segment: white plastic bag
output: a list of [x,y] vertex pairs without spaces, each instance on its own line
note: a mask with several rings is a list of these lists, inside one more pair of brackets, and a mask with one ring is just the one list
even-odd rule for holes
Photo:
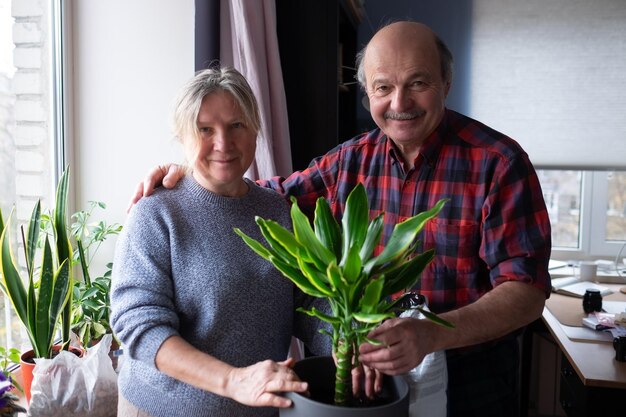
[[54,359],[37,359],[31,390],[31,400],[29,406],[29,415],[35,417],[78,416],[101,417],[115,417],[117,413],[117,377],[108,354],[111,346],[112,336],[108,333],[98,344],[88,349],[85,355],[81,358],[70,352],[62,351]]
[[[446,417],[447,413],[447,392],[448,378],[446,356],[445,351],[436,351],[425,356],[424,360],[417,366],[404,376],[409,385],[410,393],[409,417]],[[411,317],[421,319],[426,318],[417,310],[407,310],[400,315],[400,317]],[[426,305],[421,307],[427,309]]]

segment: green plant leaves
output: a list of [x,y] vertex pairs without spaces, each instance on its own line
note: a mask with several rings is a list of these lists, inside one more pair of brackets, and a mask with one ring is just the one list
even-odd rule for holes
[[[344,397],[345,389],[349,390],[349,367],[358,361],[358,348],[358,343],[369,341],[367,334],[379,323],[396,315],[393,310],[394,304],[387,301],[390,295],[415,285],[424,269],[434,257],[434,250],[428,250],[421,254],[414,253],[418,245],[416,238],[426,222],[438,214],[447,200],[441,200],[431,209],[396,225],[381,254],[372,258],[373,253],[380,240],[384,226],[384,212],[369,222],[369,209],[366,190],[362,184],[357,184],[347,198],[340,226],[333,216],[327,201],[323,198],[317,199],[313,225],[298,207],[296,199],[292,197],[291,216],[293,224],[293,233],[274,221],[256,218],[256,222],[268,245],[264,245],[248,236],[239,229],[234,230],[253,251],[271,263],[305,293],[315,297],[326,298],[332,310],[332,314],[314,309],[300,311],[332,325],[333,333],[323,331],[333,338],[333,350],[339,358],[337,384],[336,399]],[[431,313],[425,316],[430,319],[437,316]],[[437,318],[432,321],[443,324],[443,320]]]
[[[25,326],[36,357],[50,357],[56,325],[63,309],[67,307],[68,311],[66,318],[68,329],[71,315],[70,307],[68,302],[71,292],[72,284],[70,263],[71,257],[71,249],[65,226],[65,213],[67,206],[68,173],[66,169],[57,188],[57,203],[53,223],[56,239],[56,251],[52,250],[48,237],[46,236],[42,253],[42,259],[39,269],[38,290],[35,290],[36,284],[33,275],[36,270],[34,261],[42,216],[40,202],[36,203],[30,218],[27,236],[23,236],[24,253],[27,261],[28,279],[22,279],[18,271],[17,263],[12,252],[10,241],[11,215],[4,226],[0,240],[0,270],[2,277],[2,289],[10,300],[19,318]],[[64,342],[69,342],[69,330]],[[28,289],[23,285],[28,281]],[[61,223],[63,227],[58,226],[57,222]]]
[[40,227],[41,211],[41,205],[38,200],[32,212],[28,228],[28,237],[25,246],[27,269],[30,277],[32,278],[35,253],[37,248],[37,244],[39,236]]
[[41,275],[39,283],[39,297],[35,299],[34,286],[31,280],[29,287],[29,297],[35,305],[33,310],[28,310],[36,312],[31,319],[31,327],[34,323],[35,334],[34,338],[37,344],[37,350],[41,355],[46,356],[48,347],[47,342],[50,336],[49,333],[54,331],[54,326],[56,323],[56,316],[54,321],[50,324],[50,307],[52,300],[54,289],[54,277],[52,251],[48,239],[46,235],[42,258]]
[[410,218],[401,223],[395,225],[392,234],[387,242],[383,251],[374,261],[374,265],[378,266],[394,260],[401,256],[412,243],[427,221],[435,217],[441,210],[448,200],[444,199],[439,201],[434,207],[427,211]]
[[384,214],[381,214],[371,221],[368,228],[365,241],[363,245],[360,250],[359,254],[363,263],[365,263],[370,257],[377,244],[379,243],[382,234],[384,223],[383,224]]
[[[56,238],[56,247],[58,259],[60,263],[66,260],[70,263],[72,258],[72,249],[68,234],[67,219],[67,207],[69,184],[69,176],[70,170],[68,166],[61,176],[57,185],[56,196],[56,206],[54,212],[54,226]],[[72,317],[71,319],[72,309],[71,300],[72,292],[69,291],[68,296],[70,301],[65,304],[61,315],[62,329],[63,349],[68,351],[70,337]],[[68,284],[71,289],[73,285],[73,274],[70,265],[68,265]]]
[[419,281],[421,273],[434,258],[434,250],[431,249],[421,254],[417,255],[406,263],[400,265],[393,270],[384,272],[387,279],[387,285],[382,294],[383,297],[389,296],[406,289],[412,288]]
[[340,325],[341,324],[341,320],[337,317],[332,316],[325,314],[322,312],[313,307],[311,310],[307,310],[303,308],[298,308],[297,311],[300,312],[307,314],[307,315],[315,317],[325,322],[327,322],[333,324]]
[[[351,248],[355,247],[358,254],[363,245],[368,228],[369,214],[367,195],[364,186],[359,183],[351,192],[347,198],[345,208],[342,219],[343,235],[343,257],[350,253]],[[341,264],[346,263],[343,258]]]
[[372,313],[368,314],[356,312],[352,314],[356,320],[361,322],[366,323],[374,324],[379,323],[386,319],[393,318],[396,316],[392,313],[375,313],[377,314]]
[[372,313],[380,302],[381,296],[385,281],[383,277],[376,279],[372,280],[366,287],[363,296],[360,301],[360,312],[366,314]]
[[294,234],[298,241],[308,252],[314,259],[321,261],[321,265],[327,265],[332,261],[337,261],[332,251],[324,246],[318,239],[308,219],[298,206],[295,198],[292,198],[293,203],[291,209],[291,216],[293,224]]
[[27,293],[17,269],[13,256],[10,244],[10,236],[9,232],[11,223],[12,212],[6,222],[6,223],[0,239],[1,255],[0,261],[3,289],[10,300],[20,320],[27,325],[28,323]]
[[334,254],[336,260],[341,260],[342,243],[342,238],[340,228],[330,209],[327,201],[323,198],[319,198],[316,203],[315,216],[314,220],[315,234],[323,246],[329,249],[330,252]]
[[445,327],[452,328],[456,327],[451,323],[441,318],[435,314],[429,311],[419,307],[415,308],[421,313],[428,319],[436,323]]

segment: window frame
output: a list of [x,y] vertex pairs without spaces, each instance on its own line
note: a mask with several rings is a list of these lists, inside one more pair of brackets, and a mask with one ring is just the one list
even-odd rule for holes
[[567,260],[578,260],[591,258],[608,258],[612,261],[619,253],[626,241],[606,241],[606,235],[608,187],[607,171],[592,171],[582,170],[581,189],[581,212],[579,224],[579,240],[577,248],[552,247],[552,258]]
[[71,10],[69,1],[61,0],[52,0],[50,15],[51,39],[50,43],[51,73],[50,97],[51,103],[51,127],[50,138],[52,150],[52,159],[51,182],[53,189],[51,195],[54,195],[54,188],[70,160],[70,148],[68,138],[70,134],[70,100],[71,94],[69,69],[72,68],[70,56],[71,47],[70,34]]

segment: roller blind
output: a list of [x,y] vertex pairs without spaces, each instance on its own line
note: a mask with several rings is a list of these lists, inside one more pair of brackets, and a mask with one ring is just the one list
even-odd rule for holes
[[594,169],[626,169],[626,0],[473,0],[470,82],[470,115],[517,140],[528,153],[535,166],[543,168]]

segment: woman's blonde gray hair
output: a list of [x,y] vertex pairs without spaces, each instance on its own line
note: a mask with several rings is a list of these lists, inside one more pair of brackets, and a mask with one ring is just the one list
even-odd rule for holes
[[181,141],[187,137],[198,138],[200,134],[197,124],[198,115],[204,97],[219,91],[224,91],[231,94],[243,114],[244,121],[248,127],[256,133],[259,132],[261,123],[258,104],[250,85],[242,74],[232,67],[213,67],[198,72],[182,89],[175,103],[174,112],[174,135]]

